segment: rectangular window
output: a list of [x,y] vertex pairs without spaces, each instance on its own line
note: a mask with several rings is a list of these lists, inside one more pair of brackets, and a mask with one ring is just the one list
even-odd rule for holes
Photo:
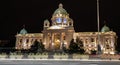
[[91,38],[91,42],[94,42],[94,38]]

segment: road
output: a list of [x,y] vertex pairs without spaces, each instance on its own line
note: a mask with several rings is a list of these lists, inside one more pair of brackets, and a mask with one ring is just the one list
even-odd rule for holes
[[54,61],[46,60],[41,60],[43,61],[39,60],[0,60],[0,65],[120,65],[120,61],[71,61],[63,60],[65,61],[61,60],[52,60]]

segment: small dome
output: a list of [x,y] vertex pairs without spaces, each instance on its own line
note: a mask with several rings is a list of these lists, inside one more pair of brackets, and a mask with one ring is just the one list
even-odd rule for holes
[[27,34],[27,31],[24,27],[20,32],[20,34]]
[[101,32],[109,32],[110,30],[110,28],[108,26],[104,25],[101,30]]
[[49,23],[48,19],[47,19],[43,21],[45,22],[43,23]]
[[62,4],[59,4],[59,8],[55,10],[54,14],[53,15],[59,14],[63,14],[67,15],[68,14],[66,10],[64,9]]

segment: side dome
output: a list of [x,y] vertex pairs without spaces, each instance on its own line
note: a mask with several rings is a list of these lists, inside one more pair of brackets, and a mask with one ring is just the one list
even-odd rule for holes
[[20,34],[27,34],[27,31],[24,27],[20,32]]
[[101,30],[101,32],[109,32],[110,30],[110,28],[108,26],[104,25]]
[[44,19],[44,27],[49,27],[50,26],[50,22],[46,19],[45,21]]
[[59,8],[54,11],[53,15],[60,14],[64,15],[68,15],[67,11],[64,9],[62,4],[60,2],[59,7]]
[[43,21],[45,22],[43,23],[49,23],[48,19],[47,19]]

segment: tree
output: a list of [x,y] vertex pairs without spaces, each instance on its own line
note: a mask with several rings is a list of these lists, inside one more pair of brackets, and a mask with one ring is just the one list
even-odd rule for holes
[[41,40],[40,41],[38,45],[38,50],[36,51],[40,52],[43,52],[44,50],[45,49],[43,44]]
[[95,50],[91,50],[91,54],[96,54],[97,51]]
[[83,48],[83,43],[77,36],[76,42],[78,45],[79,49]]
[[62,44],[62,48],[63,52],[64,52],[68,51],[66,50],[66,46],[63,42]]
[[31,46],[30,51],[33,52],[37,52],[39,42],[36,40],[35,41]]
[[69,46],[69,52],[72,53],[76,53],[78,50],[78,46],[74,41],[74,39],[72,39]]
[[31,52],[37,53],[35,52],[43,52],[44,50],[44,46],[41,40],[40,41],[39,43],[36,39],[34,43],[33,44],[32,46],[31,44],[31,50],[30,48]]
[[77,45],[78,43],[78,53],[83,54],[84,54],[85,51],[83,47],[83,42],[81,41],[82,40],[77,37],[76,40]]
[[85,51],[83,47],[83,43],[77,36],[76,41],[75,43],[73,38],[70,42],[69,49],[70,54],[71,53],[79,53],[84,54]]

